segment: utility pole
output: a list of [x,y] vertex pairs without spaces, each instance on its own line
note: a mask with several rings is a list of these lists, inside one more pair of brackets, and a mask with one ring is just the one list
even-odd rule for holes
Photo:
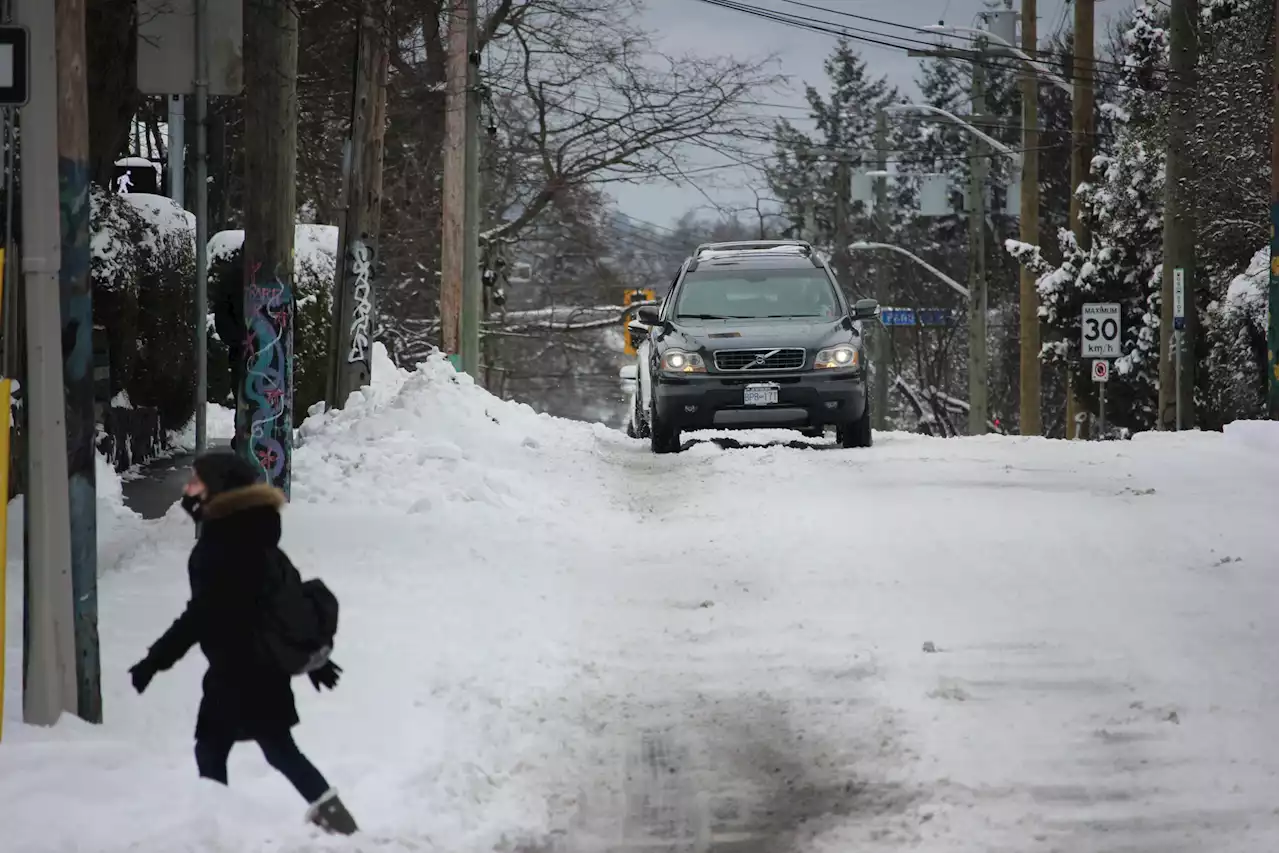
[[60,236],[58,153],[58,69],[55,44],[55,6],[47,0],[18,0],[15,23],[29,28],[29,103],[21,108],[22,144],[22,265],[24,280],[27,365],[23,380],[27,433],[27,481],[24,567],[23,718],[27,724],[52,726],[63,711],[78,705],[68,488],[66,408],[62,366],[59,281],[62,256]]
[[329,399],[333,407],[341,407],[353,391],[370,384],[374,305],[374,287],[380,220],[387,81],[389,56],[386,25],[389,10],[387,0],[364,0],[358,20],[359,35],[351,111],[351,130],[344,153],[343,218],[340,228],[339,246],[343,247],[343,262],[337,264],[331,338],[330,387]]
[[[1194,391],[1196,374],[1195,349],[1198,327],[1195,293],[1197,289],[1195,231],[1195,202],[1191,196],[1194,173],[1189,147],[1196,126],[1194,77],[1198,60],[1198,0],[1170,0],[1170,72],[1168,76],[1169,112],[1165,175],[1165,206],[1164,210],[1159,410],[1161,429],[1190,429],[1195,423]],[[1175,274],[1180,270],[1186,283],[1185,327],[1175,336],[1174,321]],[[1185,368],[1180,371],[1174,370],[1178,353]]]
[[[982,139],[970,134],[970,181],[969,192],[970,264],[968,310],[969,316],[968,362],[969,390],[968,435],[981,435],[988,431],[988,390],[987,317],[988,303],[986,257],[985,189],[988,165]],[[986,39],[978,39],[975,46],[977,54],[972,64],[971,97],[971,122],[982,127],[986,114],[985,100],[986,88],[985,71]]]
[[441,350],[455,359],[455,367],[461,367],[461,324],[464,296],[466,240],[467,145],[470,69],[468,52],[473,0],[450,0],[449,26],[446,65],[446,103],[443,175],[440,307]]
[[[1081,202],[1078,193],[1081,184],[1089,180],[1093,148],[1094,114],[1094,0],[1075,0],[1074,16],[1072,94],[1072,146],[1070,179],[1071,193],[1069,211],[1069,223],[1078,246],[1087,252],[1091,245],[1091,236],[1087,224],[1082,217]],[[1070,366],[1067,371],[1066,436],[1068,440],[1088,436],[1078,423],[1088,417],[1088,407],[1082,404],[1077,396],[1075,368]]]
[[460,345],[463,370],[477,381],[481,380],[480,321],[484,312],[479,247],[480,213],[480,163],[479,140],[481,96],[479,81],[479,48],[477,0],[467,0],[466,23],[467,76],[466,81],[464,160],[465,165],[463,266]]
[[[1019,432],[1024,435],[1042,435],[1041,400],[1040,325],[1036,275],[1020,264],[1019,301],[1020,366],[1019,391],[1020,395]],[[1033,68],[1024,67],[1021,96],[1022,130],[1020,220],[1020,239],[1025,243],[1039,246],[1039,155],[1038,102],[1039,80]],[[1022,51],[1034,57],[1037,46],[1036,0],[1022,0]]]
[[[884,109],[877,109],[875,121],[875,169],[877,173],[874,183],[874,217],[876,240],[880,242],[890,242],[888,212],[887,176],[888,138],[887,117]],[[872,410],[872,428],[882,432],[886,426],[890,382],[891,340],[891,329],[881,324],[873,324],[873,356],[875,368],[874,406]],[[886,258],[876,265],[875,298],[883,306],[889,298],[889,267]]]
[[55,0],[58,110],[57,137],[61,254],[59,277],[62,351],[66,414],[66,441],[77,692],[76,706],[66,708],[92,724],[102,722],[97,606],[96,427],[93,380],[92,297],[89,270],[89,205],[88,164],[89,152],[85,30],[85,0]]
[[[1271,218],[1272,228],[1271,241],[1267,323],[1268,355],[1268,412],[1271,419],[1280,418],[1280,364],[1277,360],[1277,354],[1280,350],[1280,169],[1274,167],[1280,160],[1280,120],[1277,115],[1280,105],[1280,84],[1273,75],[1271,99],[1273,108],[1270,112],[1272,144],[1272,195]],[[1272,30],[1273,49],[1280,53],[1280,28],[1274,15],[1270,22]]]
[[[180,94],[168,95],[168,137],[167,166],[169,182],[169,197],[179,205],[185,207],[185,97]],[[200,32],[197,28],[197,40]]]
[[[193,86],[195,97],[196,164],[195,173],[196,195],[195,211],[196,229],[195,252],[196,274],[194,329],[197,379],[195,390],[195,450],[197,454],[203,453],[207,446],[207,320],[209,310],[207,287],[208,263],[208,98],[210,79],[210,58],[208,0],[196,0],[194,21],[195,75]],[[178,151],[179,175],[183,172],[181,143]],[[180,104],[182,96],[174,96]]]
[[260,472],[265,481],[289,494],[293,423],[293,331],[294,325],[293,258],[296,206],[295,178],[297,123],[296,77],[299,16],[292,0],[245,0],[244,33],[244,73],[246,85],[244,108],[245,153],[244,260],[246,343],[247,361],[237,423],[237,448]]

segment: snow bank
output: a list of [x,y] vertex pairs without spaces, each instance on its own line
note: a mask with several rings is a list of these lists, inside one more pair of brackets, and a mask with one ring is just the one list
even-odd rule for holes
[[[213,441],[228,441],[234,436],[235,424],[235,409],[212,403],[208,403],[206,413],[206,439]],[[170,432],[170,440],[173,447],[189,452],[195,450],[195,416],[179,431]]]
[[1224,427],[1224,434],[1227,439],[1241,444],[1251,448],[1270,452],[1272,454],[1280,453],[1280,422],[1269,420],[1234,421]]

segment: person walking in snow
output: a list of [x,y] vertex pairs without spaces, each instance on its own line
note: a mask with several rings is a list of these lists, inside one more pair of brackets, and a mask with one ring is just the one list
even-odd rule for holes
[[[358,827],[326,779],[300,751],[290,732],[299,722],[289,672],[274,665],[262,649],[264,593],[298,574],[278,545],[281,534],[281,509],[286,501],[282,492],[259,482],[252,466],[237,454],[217,450],[198,457],[180,503],[199,526],[199,535],[188,562],[191,596],[183,612],[130,671],[133,685],[140,695],[158,672],[172,668],[197,642],[208,661],[195,731],[195,757],[199,775],[225,785],[228,781],[227,760],[236,741],[256,741],[268,763],[286,777],[309,804],[305,819],[331,833],[352,834]],[[307,674],[316,690],[336,687],[342,669],[329,660]]]

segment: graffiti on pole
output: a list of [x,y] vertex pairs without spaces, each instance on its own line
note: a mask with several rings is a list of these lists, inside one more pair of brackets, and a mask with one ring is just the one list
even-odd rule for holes
[[352,298],[352,312],[349,330],[350,345],[348,355],[348,364],[368,361],[371,335],[372,315],[372,296],[373,250],[360,239],[352,242],[348,252],[348,273],[353,277]]
[[270,281],[259,282],[261,263],[252,265],[250,278],[245,294],[245,315],[248,334],[245,346],[246,364],[242,402],[247,429],[247,456],[258,468],[265,482],[290,494],[290,453],[292,441],[292,330],[290,322],[293,295],[290,284],[278,268]]

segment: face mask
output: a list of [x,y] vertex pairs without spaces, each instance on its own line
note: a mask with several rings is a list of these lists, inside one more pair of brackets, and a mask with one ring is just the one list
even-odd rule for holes
[[181,499],[180,504],[184,511],[195,521],[200,522],[204,503],[203,496],[184,494]]

